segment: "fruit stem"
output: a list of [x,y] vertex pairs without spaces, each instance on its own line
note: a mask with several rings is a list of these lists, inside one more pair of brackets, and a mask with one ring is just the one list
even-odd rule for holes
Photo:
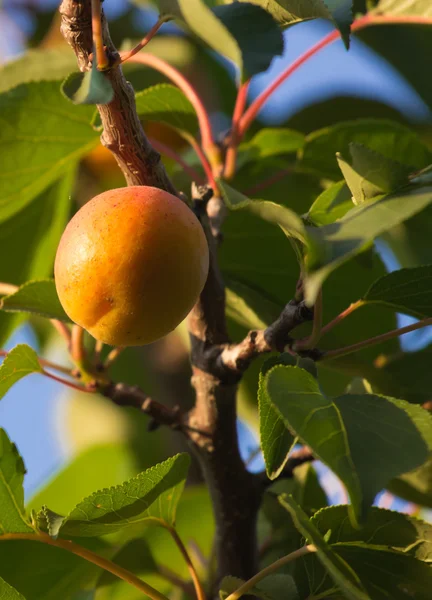
[[171,19],[168,17],[160,17],[156,24],[152,27],[146,35],[135,47],[128,51],[121,53],[120,58],[119,65],[127,61],[145,47],[155,35],[164,23]]
[[54,539],[48,535],[41,532],[37,534],[25,533],[8,533],[0,535],[0,541],[23,540],[35,541],[63,549],[84,559],[111,573],[117,577],[132,585],[153,600],[168,600],[167,597],[137,577],[129,571],[109,560],[71,541],[58,538]]
[[[252,103],[244,114],[240,121],[238,134],[241,139],[252,123],[263,106],[276,89],[298,69],[302,65],[321,50],[339,38],[341,33],[335,29],[301,55],[278,76]],[[369,26],[391,24],[432,24],[432,18],[410,15],[366,15],[355,20],[351,27],[351,31],[354,32]]]
[[240,141],[238,134],[239,123],[245,108],[250,81],[249,80],[240,85],[237,96],[232,119],[232,125],[225,159],[224,174],[224,179],[229,180],[234,177],[236,170],[237,149]]
[[104,368],[105,370],[109,368],[118,357],[125,348],[123,347],[117,347],[110,351],[104,363]]
[[109,61],[104,48],[102,33],[101,10],[101,0],[91,0],[92,22],[92,27],[93,41],[95,52],[96,65],[98,70],[103,71],[109,68]]
[[184,94],[193,106],[198,119],[201,136],[201,141],[202,147],[214,170],[222,166],[220,154],[220,151],[214,140],[209,115],[201,99],[194,88],[184,76],[181,72],[163,60],[149,53],[143,53],[132,57],[128,60],[151,67],[160,72],[173,82]]
[[78,325],[74,324],[72,328],[71,345],[71,356],[75,364],[80,371],[84,370],[84,366],[86,358],[84,343],[84,329]]

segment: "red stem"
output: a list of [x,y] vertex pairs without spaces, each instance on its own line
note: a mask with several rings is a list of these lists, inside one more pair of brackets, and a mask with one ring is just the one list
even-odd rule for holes
[[207,178],[209,184],[214,191],[216,196],[220,195],[216,181],[213,174],[212,169],[199,143],[195,139],[191,137],[189,141],[201,162]]
[[245,190],[243,193],[250,196],[269,187],[287,176],[293,172],[293,167],[289,167],[273,174],[269,177]]
[[42,374],[57,382],[61,383],[69,387],[82,392],[91,393],[95,393],[96,390],[94,389],[87,388],[74,383],[71,381],[66,380],[44,370]]
[[323,335],[329,331],[335,326],[356,310],[362,306],[366,304],[363,300],[358,300],[352,304],[338,315],[331,321],[324,326],[321,331],[321,335]]
[[[252,103],[241,119],[238,134],[242,138],[254,120],[262,107],[277,88],[302,65],[321,50],[339,38],[340,34],[338,30],[334,30],[300,56],[263,91]],[[350,28],[352,32],[357,31],[368,26],[388,24],[432,24],[432,18],[418,16],[366,15],[355,20]]]
[[130,58],[130,62],[134,62],[148,66],[160,72],[173,82],[185,95],[194,107],[198,119],[201,136],[202,146],[212,164],[216,165],[220,163],[218,156],[220,153],[218,148],[214,141],[211,125],[208,113],[196,91],[193,87],[183,75],[182,73],[163,60],[149,53],[137,55]]
[[232,124],[229,142],[226,154],[224,172],[224,178],[228,180],[234,176],[236,168],[237,150],[240,139],[238,132],[240,120],[243,114],[245,109],[250,82],[250,79],[240,86],[238,92],[232,118]]
[[148,138],[153,147],[159,152],[165,155],[173,160],[178,163],[191,178],[191,179],[199,184],[203,184],[205,181],[201,174],[191,166],[187,163],[186,163],[182,157],[168,146],[152,138]]
[[147,45],[166,21],[164,18],[160,18],[157,22],[149,31],[146,35],[135,47],[128,51],[121,53],[120,64],[124,63],[136,54]]

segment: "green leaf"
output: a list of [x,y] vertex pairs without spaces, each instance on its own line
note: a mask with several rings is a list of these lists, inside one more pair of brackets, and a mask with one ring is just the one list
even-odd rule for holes
[[[102,570],[98,567],[84,559],[69,552],[36,541],[18,540],[0,542],[0,575],[18,590],[28,600],[76,600],[76,594],[83,589],[93,586]],[[99,540],[92,539],[80,540],[74,540],[81,545],[103,556],[108,557],[113,553],[110,547]]]
[[381,234],[419,212],[432,202],[432,187],[409,188],[377,199],[353,208],[338,221],[318,228],[307,228],[310,252],[307,259],[308,273],[305,283],[305,296],[308,303],[313,304],[319,289],[326,277],[336,268],[351,257],[362,250],[366,245]]
[[409,473],[404,474],[397,478],[392,480],[386,487],[392,493],[415,504],[427,507],[432,509],[432,458],[428,458],[423,465]]
[[114,91],[111,83],[106,74],[98,70],[96,66],[95,60],[91,70],[84,73],[80,72],[69,75],[63,83],[61,89],[64,95],[75,104],[91,104],[89,105],[99,104],[103,105],[111,102],[114,97]]
[[145,521],[150,523],[154,522],[174,526],[177,505],[182,493],[187,474],[190,459],[187,454],[179,454],[143,472],[121,485],[96,492],[79,503],[65,518],[60,530],[60,534],[68,536],[76,536],[91,537],[116,532],[126,527],[140,524]]
[[68,49],[48,48],[34,48],[27,51],[22,55],[1,65],[0,70],[0,92],[6,91],[21,84],[38,81],[42,81],[60,80],[65,77],[76,68],[76,58],[73,52]]
[[[360,580],[370,597],[379,600],[387,598],[402,600],[415,597],[426,600],[432,576],[429,562],[431,554],[431,526],[414,518],[398,513],[373,507],[370,511],[368,518],[360,529],[353,528],[349,523],[347,506],[335,506],[321,510],[312,517],[311,522],[325,539],[332,551],[345,561]],[[332,580],[326,574],[315,555],[302,558],[303,565],[297,564],[296,576],[300,589],[308,594],[320,593],[331,596],[330,591],[334,586]]]
[[266,387],[266,375],[269,370],[277,365],[295,365],[295,360],[290,354],[286,353],[276,358],[269,359],[263,366],[259,376],[258,393],[258,400],[260,431],[260,443],[263,453],[268,478],[272,480],[277,478],[282,471],[287,461],[290,450],[295,442],[295,438],[287,428],[283,420],[273,405]]
[[[287,574],[272,574],[261,581],[251,589],[248,593],[262,600],[285,600],[289,597],[289,600],[299,600],[297,589],[293,577]],[[229,595],[237,590],[244,582],[244,580],[230,576],[225,576],[220,584],[219,596],[221,600],[225,600]]]
[[432,266],[428,265],[420,267],[402,269],[394,271],[374,282],[367,292],[363,299],[366,303],[376,303],[385,305],[395,310],[421,318],[432,317]]
[[47,318],[69,322],[70,320],[64,311],[59,301],[53,279],[30,281],[24,284],[14,293],[2,298],[0,304],[1,309],[8,312],[23,312],[40,315]]
[[[114,555],[112,559],[114,563],[137,575],[141,576],[147,573],[158,573],[158,568],[147,542],[143,539],[134,539],[127,543]],[[97,588],[109,586],[118,581],[116,576],[106,571],[103,571],[97,583]]]
[[428,562],[432,561],[432,525],[412,516],[372,506],[361,529],[353,527],[349,521],[347,505],[338,505],[324,508],[316,513],[312,518],[314,524],[323,536],[329,531],[328,544],[356,544],[361,546],[366,545],[369,549],[386,547],[390,550],[400,552],[422,561]]
[[340,152],[344,156],[348,156],[350,143],[362,144],[386,157],[409,167],[414,171],[425,167],[432,162],[431,153],[414,132],[405,126],[388,120],[380,119],[361,119],[354,121],[347,121],[313,132],[306,137],[304,148],[299,153],[300,162],[301,166],[320,176],[329,178],[336,181],[340,179],[340,172],[336,158],[336,153]]
[[219,185],[225,202],[230,210],[237,210],[246,209],[257,216],[271,224],[278,225],[287,236],[294,238],[304,243],[306,238],[305,229],[301,220],[297,214],[285,207],[276,203],[262,200],[252,200],[219,180]]
[[195,137],[198,130],[198,120],[194,109],[191,103],[177,87],[169,84],[160,84],[146,89],[137,93],[135,97],[137,110],[139,116],[146,120],[162,122],[172,127],[187,138],[191,136]]
[[7,582],[0,578],[0,596],[2,600],[25,600],[24,596],[21,595],[17,590],[10,586]]
[[353,206],[351,194],[346,182],[343,180],[332,185],[321,193],[312,205],[308,213],[307,217],[313,224],[318,226],[330,224],[342,218]]
[[263,128],[249,141],[240,145],[238,152],[237,168],[240,168],[249,162],[261,160],[269,157],[288,154],[295,152],[301,149],[304,145],[305,137],[302,133],[294,130],[283,128]]
[[280,502],[290,513],[297,528],[307,541],[315,546],[318,558],[346,598],[353,600],[371,600],[365,592],[360,579],[344,560],[334,552],[325,539],[320,533],[313,523],[291,496],[285,495],[280,497]]
[[40,365],[36,352],[29,346],[25,344],[19,344],[9,352],[0,367],[0,398],[4,397],[8,390],[18,381],[24,377],[32,373],[42,373],[43,369]]
[[[59,240],[68,218],[71,204],[71,189],[74,182],[75,169],[73,164],[61,179],[52,185],[18,213],[0,224],[0,254],[9,258],[0,262],[0,280],[18,285],[32,279],[49,277],[52,273],[54,259]],[[0,346],[2,346],[13,330],[25,318],[24,314],[0,312]]]
[[264,329],[278,317],[280,313],[280,307],[278,303],[270,299],[264,291],[252,287],[237,280],[229,278],[226,282],[226,312],[227,316],[248,329]]
[[5,431],[0,428],[0,534],[11,533],[23,533],[34,532],[30,526],[24,510],[24,495],[23,484],[25,469],[23,461],[15,445],[9,439]]
[[414,15],[426,17],[432,17],[432,6],[428,0],[409,0],[401,3],[400,0],[379,0],[378,4],[369,12],[373,13],[393,15],[399,15],[414,16]]
[[267,11],[256,5],[237,3],[216,7],[212,10],[201,0],[159,0],[160,14],[180,19],[185,22],[189,29],[212,48],[235,63],[240,68],[243,79],[248,79],[254,75],[267,70],[274,56],[281,55],[283,51],[283,37],[274,19]]
[[[352,504],[352,517],[357,520],[363,518],[376,495],[393,477],[409,471],[425,462],[432,444],[432,416],[422,408],[400,400],[369,394],[359,395],[349,394],[332,400],[323,395],[316,380],[307,372],[297,367],[278,365],[269,370],[265,375],[262,385],[286,426],[311,448],[314,454],[331,468],[344,484],[350,496]],[[409,452],[395,453],[401,443]]]
[[411,169],[370,149],[363,145],[358,143],[349,143],[349,149],[351,156],[351,163],[349,163],[342,157],[340,153],[337,153],[338,164],[351,191],[354,203],[358,205],[383,193],[389,193],[401,186],[408,183],[408,176]]
[[0,223],[17,213],[65,172],[82,156],[87,153],[97,144],[98,136],[90,124],[94,111],[92,107],[75,107],[60,93],[59,82],[40,82],[21,85],[0,95],[0,109],[4,123],[0,129],[0,161],[2,165],[2,181],[0,197]]
[[69,512],[85,497],[93,493],[94,489],[98,489],[123,483],[128,478],[132,477],[136,472],[132,451],[124,443],[109,444],[92,446],[76,456],[40,490],[33,496],[27,504],[27,509],[39,510],[41,506],[46,505],[51,507],[58,513],[64,514]]
[[340,32],[344,43],[347,49],[349,48],[349,42],[350,28],[353,19],[352,8],[352,0],[252,0],[252,2],[262,5],[267,9],[280,24],[284,26],[293,24],[300,21],[317,18],[329,19]]

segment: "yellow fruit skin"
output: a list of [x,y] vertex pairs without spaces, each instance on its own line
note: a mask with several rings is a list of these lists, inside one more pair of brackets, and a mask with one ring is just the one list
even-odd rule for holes
[[207,277],[209,261],[207,242],[201,225],[191,210],[175,196],[156,188],[144,186],[132,186],[104,192],[92,199],[77,212],[65,229],[58,248],[55,263],[55,278],[57,291],[61,304],[71,320],[85,328],[93,337],[107,344],[118,346],[144,345],[159,339],[171,331],[187,316],[203,288]]

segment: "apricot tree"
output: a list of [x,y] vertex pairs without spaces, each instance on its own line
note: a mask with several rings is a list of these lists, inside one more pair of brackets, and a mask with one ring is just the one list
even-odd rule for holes
[[[158,20],[139,44],[126,41],[120,53],[113,44],[100,0],[62,0],[60,29],[70,49],[36,48],[3,68],[0,86],[2,179],[0,208],[1,290],[0,334],[3,343],[26,318],[40,334],[41,355],[24,343],[1,353],[0,397],[24,376],[37,372],[81,393],[80,404],[100,395],[126,416],[136,462],[131,471],[113,474],[120,453],[105,448],[100,462],[87,457],[54,480],[24,507],[24,463],[4,429],[0,431],[0,596],[8,600],[178,598],[237,600],[245,594],[269,600],[340,598],[364,600],[430,599],[432,526],[414,516],[372,506],[383,488],[418,507],[432,507],[432,437],[430,348],[407,352],[399,336],[432,324],[431,210],[432,190],[430,123],[411,125],[391,108],[354,99],[332,100],[292,118],[289,126],[265,127],[258,117],[261,109],[302,65],[333,43],[349,48],[351,36],[358,36],[400,69],[424,102],[431,109],[432,10],[430,1],[272,0],[158,0]],[[330,21],[334,28],[287,67],[261,93],[248,102],[250,80],[267,69],[284,48],[283,29],[316,17]],[[157,393],[155,368],[147,379],[133,365],[140,351],[129,347],[160,338],[176,327],[187,361],[169,371],[169,344],[163,344],[159,365],[172,393]],[[253,473],[239,451],[237,408],[259,432],[265,472]],[[348,503],[330,507],[313,463],[320,460],[343,484]],[[68,366],[41,353],[52,330],[69,354]],[[101,151],[99,140],[115,159],[124,179],[116,179],[113,162],[95,184]],[[377,241],[394,254],[400,267],[389,274],[376,247]],[[162,35],[166,21],[178,23],[184,36]],[[216,126],[215,113],[229,115],[228,130]],[[399,313],[416,317],[408,325],[397,327]],[[185,486],[191,456],[194,461],[193,485]],[[151,363],[161,346],[151,346],[145,357]],[[113,189],[93,198],[114,176]],[[111,487],[95,484],[106,471]],[[80,480],[87,464],[91,488]],[[183,452],[170,451],[174,437]]]

